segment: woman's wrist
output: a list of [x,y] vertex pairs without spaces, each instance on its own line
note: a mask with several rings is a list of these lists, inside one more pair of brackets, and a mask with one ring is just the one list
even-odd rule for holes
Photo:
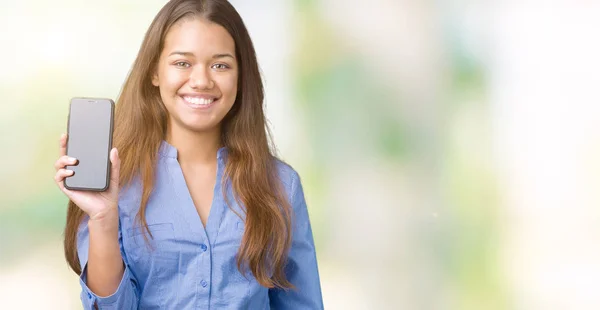
[[103,231],[113,231],[118,230],[118,207],[110,207],[105,211],[99,212],[89,218],[88,223],[88,227],[90,231],[94,230]]

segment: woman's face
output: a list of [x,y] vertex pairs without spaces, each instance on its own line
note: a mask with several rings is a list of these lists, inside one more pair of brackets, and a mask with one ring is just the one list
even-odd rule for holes
[[176,126],[180,128],[197,132],[211,130],[216,128],[234,104],[237,92],[238,70],[234,40],[222,26],[200,18],[182,20],[171,27],[166,36],[164,46],[157,65],[157,69],[152,78],[153,85],[159,87],[162,100],[169,114],[168,127]]

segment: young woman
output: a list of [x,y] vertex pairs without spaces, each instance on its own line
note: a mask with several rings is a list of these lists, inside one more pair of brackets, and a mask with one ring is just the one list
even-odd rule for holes
[[240,16],[227,0],[172,0],[158,13],[147,32],[137,57],[116,104],[114,142],[115,147],[110,153],[112,168],[109,190],[100,193],[66,190],[62,182],[73,173],[64,167],[77,161],[66,156],[67,135],[60,138],[61,157],[57,159],[55,181],[69,199],[64,245],[67,261],[80,278],[82,289],[81,298],[85,309],[323,309],[314,243],[302,187],[297,172],[273,156],[263,110],[263,87],[252,42]]

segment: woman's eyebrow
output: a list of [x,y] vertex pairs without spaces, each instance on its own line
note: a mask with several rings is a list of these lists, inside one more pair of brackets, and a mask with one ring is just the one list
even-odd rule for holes
[[[178,51],[173,51],[167,56],[178,55],[192,57],[194,57],[194,54],[192,52]],[[231,58],[235,60],[235,57],[229,53],[220,53],[212,56],[213,59],[225,58],[227,57]]]
[[176,55],[187,56],[193,57],[194,55],[194,54],[190,52],[178,51],[173,51],[175,52],[171,52],[168,56]]
[[213,55],[213,59],[223,58],[227,57],[231,58],[235,60],[235,57],[228,53],[223,53],[221,54],[217,54]]

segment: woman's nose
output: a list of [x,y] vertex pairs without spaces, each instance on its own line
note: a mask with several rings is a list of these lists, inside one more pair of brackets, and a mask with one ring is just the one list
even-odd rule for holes
[[195,89],[210,89],[215,86],[214,85],[214,81],[212,81],[209,70],[208,70],[204,68],[198,68],[193,70],[190,76],[190,86]]

